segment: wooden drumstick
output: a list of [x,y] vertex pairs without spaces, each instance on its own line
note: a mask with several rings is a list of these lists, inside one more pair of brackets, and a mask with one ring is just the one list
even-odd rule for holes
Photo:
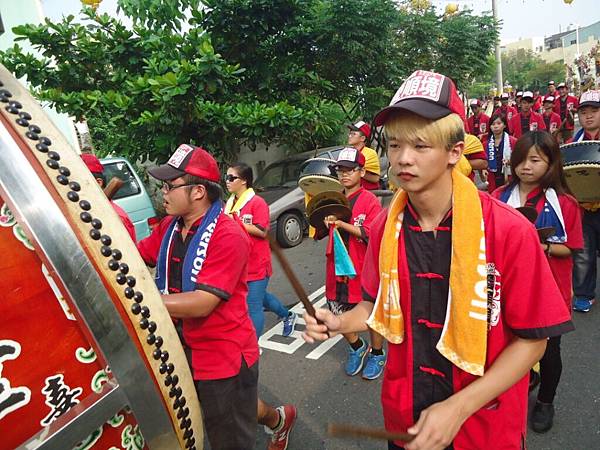
[[113,177],[103,190],[106,196],[110,201],[118,191],[124,184],[123,180],[117,177]]
[[283,253],[279,245],[273,237],[269,234],[269,243],[272,250],[279,262],[286,276],[290,282],[296,294],[299,298],[307,313],[313,317],[315,317],[315,309],[308,297],[302,285],[293,271],[287,259]]
[[375,439],[380,440],[410,442],[417,436],[412,434],[399,432],[390,432],[384,429],[381,429],[344,424],[336,424],[330,423],[328,426],[328,434],[334,437],[347,438],[354,437]]

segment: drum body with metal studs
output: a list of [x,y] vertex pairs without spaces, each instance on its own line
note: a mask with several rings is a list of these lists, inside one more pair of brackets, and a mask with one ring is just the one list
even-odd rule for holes
[[582,141],[560,146],[563,160],[563,168],[568,187],[579,202],[600,202],[600,141]]
[[203,445],[202,417],[191,373],[177,334],[152,278],[119,218],[84,163],[48,118],[38,103],[4,67],[0,67],[0,262],[0,450],[19,449],[112,449],[201,449]]

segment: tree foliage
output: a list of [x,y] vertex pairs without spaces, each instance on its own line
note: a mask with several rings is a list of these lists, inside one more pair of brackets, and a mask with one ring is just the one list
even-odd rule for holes
[[502,63],[504,76],[505,80],[518,90],[532,90],[537,89],[544,90],[549,80],[561,80],[565,78],[565,71],[563,61],[559,61],[552,63],[547,63],[531,51],[523,49],[518,49],[502,55]]
[[119,20],[84,8],[77,20],[71,15],[60,22],[18,26],[13,30],[20,40],[29,40],[42,57],[24,53],[18,44],[0,55],[0,60],[19,77],[26,76],[40,99],[51,102],[60,111],[88,119],[95,143],[105,152],[113,151],[136,159],[150,157],[163,162],[177,144],[188,141],[206,146],[222,161],[235,158],[241,144],[280,143],[299,150],[334,143],[347,120],[368,119],[388,101],[405,76],[417,69],[432,69],[451,76],[461,88],[485,71],[488,57],[497,38],[497,27],[490,15],[476,16],[467,11],[442,17],[431,8],[411,9],[391,0],[118,0],[119,8],[133,23],[127,27]]

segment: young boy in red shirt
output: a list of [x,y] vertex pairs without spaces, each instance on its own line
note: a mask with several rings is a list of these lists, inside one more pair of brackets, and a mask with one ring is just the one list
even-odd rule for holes
[[[346,246],[357,275],[353,278],[336,276],[333,246],[330,230],[330,245],[327,252],[326,275],[326,296],[329,308],[338,315],[353,308],[361,301],[361,272],[369,238],[371,222],[381,210],[381,205],[376,196],[360,185],[364,173],[365,156],[356,148],[347,147],[340,152],[335,167],[338,177],[351,206],[351,217],[348,223],[332,215],[325,217],[325,226],[330,229],[334,226],[338,230]],[[383,372],[386,358],[383,348],[383,338],[375,332],[370,332],[371,349],[358,333],[349,333],[344,336],[349,345],[345,373],[352,377],[362,371],[362,377],[370,380],[378,378]]]
[[547,131],[551,133],[556,139],[556,135],[560,129],[561,123],[561,119],[559,115],[555,113],[553,109],[554,105],[554,97],[550,95],[545,97],[543,101],[543,118]]
[[473,113],[467,120],[467,133],[474,135],[480,139],[481,139],[481,136],[489,131],[489,122],[490,118],[482,111],[482,107],[481,102],[477,99],[471,100],[470,106]]
[[526,431],[528,372],[545,351],[546,339],[573,329],[569,313],[553,277],[533,226],[519,213],[480,191],[453,167],[461,157],[464,136],[462,103],[451,80],[443,75],[418,70],[406,80],[387,107],[376,115],[375,124],[385,126],[391,170],[400,182],[400,189],[393,198],[388,211],[379,215],[373,223],[362,277],[363,301],[350,311],[338,317],[323,309],[316,311],[316,319],[306,315],[306,341],[325,340],[330,335],[362,330],[368,326],[380,332],[389,341],[387,361],[381,395],[386,429],[416,435],[410,442],[388,442],[388,449],[441,450],[451,445],[453,449],[519,450],[523,448]]
[[546,128],[542,115],[532,110],[532,108],[534,101],[533,92],[527,91],[522,95],[519,113],[513,117],[509,124],[510,133],[517,139],[527,132],[537,130],[545,130]]
[[560,82],[557,88],[559,96],[555,96],[554,105],[554,112],[558,114],[561,119],[562,127],[566,132],[564,137],[565,141],[572,137],[574,129],[574,115],[578,108],[579,103],[577,98],[568,94],[568,88],[564,82]]
[[258,347],[255,331],[249,317],[246,301],[247,289],[246,277],[249,252],[249,240],[239,223],[224,213],[221,199],[220,174],[217,164],[213,157],[203,149],[184,144],[180,146],[165,165],[149,170],[150,175],[163,182],[162,191],[167,215],[149,237],[137,243],[140,254],[149,265],[156,266],[156,282],[169,314],[182,323],[182,342],[190,354],[192,372],[201,406],[205,428],[212,449],[253,449],[256,435],[257,412]]

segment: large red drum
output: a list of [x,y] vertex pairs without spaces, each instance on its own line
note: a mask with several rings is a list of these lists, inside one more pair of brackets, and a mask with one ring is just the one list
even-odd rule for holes
[[153,281],[130,238],[110,204],[79,157],[47,118],[41,108],[5,68],[0,68],[0,449],[125,449],[201,449],[203,444],[201,412],[187,361],[173,325]]

